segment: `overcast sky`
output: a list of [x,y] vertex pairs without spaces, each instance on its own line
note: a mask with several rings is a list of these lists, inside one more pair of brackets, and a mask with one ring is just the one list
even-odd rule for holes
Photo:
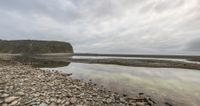
[[155,54],[200,54],[200,0],[0,0],[0,39],[8,39],[6,40],[20,39],[56,40],[71,42],[76,52],[110,53],[128,53],[133,54],[137,53],[148,54],[146,53]]

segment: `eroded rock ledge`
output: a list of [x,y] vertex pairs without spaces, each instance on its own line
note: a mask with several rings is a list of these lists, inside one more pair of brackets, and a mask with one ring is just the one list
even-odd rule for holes
[[151,99],[140,94],[140,95],[133,97],[128,97],[125,95],[119,95],[118,93],[107,90],[104,88],[98,88],[95,84],[83,82],[83,81],[71,79],[70,74],[66,74],[62,73],[46,71],[19,64],[5,64],[5,62],[0,62],[0,105],[3,106],[92,106],[90,105],[97,106],[150,106],[155,105]]

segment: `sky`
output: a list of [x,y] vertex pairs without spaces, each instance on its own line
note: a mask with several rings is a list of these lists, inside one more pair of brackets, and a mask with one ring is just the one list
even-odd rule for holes
[[75,52],[90,53],[115,53],[138,54],[200,54],[200,0],[0,0],[0,39],[12,40],[23,39],[48,40],[54,40],[70,42],[73,47]]

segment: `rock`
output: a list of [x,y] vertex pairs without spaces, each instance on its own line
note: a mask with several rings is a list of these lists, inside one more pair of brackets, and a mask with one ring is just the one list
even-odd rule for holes
[[5,103],[9,103],[17,99],[18,99],[18,97],[12,96],[10,97],[9,97],[5,99]]
[[0,100],[0,104],[2,104],[4,102]]
[[50,104],[50,99],[46,99],[45,102],[48,104]]
[[47,104],[43,102],[44,103],[42,103],[38,106],[49,106]]
[[70,103],[74,104],[75,102],[76,104],[77,98],[73,97],[71,98],[70,99]]
[[137,104],[135,103],[128,103],[132,106],[137,106]]
[[82,93],[78,96],[84,96],[86,94]]
[[68,101],[64,103],[66,104],[64,105],[69,105],[71,103]]
[[131,98],[127,95],[120,95],[116,93],[111,90],[108,90],[104,87],[100,88],[90,80],[90,83],[85,82],[80,80],[75,80],[69,77],[64,74],[58,72],[56,73],[52,73],[40,69],[36,69],[32,67],[20,65],[16,66],[14,64],[10,66],[2,66],[6,68],[4,69],[0,68],[0,81],[6,80],[7,82],[0,85],[0,106],[70,106],[68,105],[75,106],[91,106],[89,105],[98,106],[106,106],[104,105],[111,106],[145,106],[153,104],[153,101],[151,102],[150,98],[144,98],[142,96],[147,97],[141,93],[134,96],[136,98]]
[[52,98],[50,98],[51,103],[52,102],[56,102],[56,99]]
[[18,103],[18,101],[16,100],[12,102],[8,105],[11,106],[16,106]]
[[56,103],[52,103],[48,106],[56,106]]
[[136,102],[136,106],[145,106],[145,103],[143,102]]
[[63,100],[62,99],[61,104],[63,104],[67,101],[65,100]]
[[107,102],[109,105],[112,101],[112,99],[108,98],[107,101]]
[[3,104],[1,105],[3,106],[7,106],[9,105],[5,103]]
[[2,94],[1,97],[4,97],[2,98],[7,97],[10,95],[8,94]]
[[16,95],[20,96],[24,96],[26,94],[22,92],[17,92]]
[[0,93],[3,93],[4,91],[5,90],[0,90]]
[[55,102],[59,104],[63,101],[60,99],[59,99]]
[[105,95],[106,99],[107,98],[111,97],[109,95]]
[[39,105],[41,103],[39,101],[35,101],[30,103],[31,106],[34,105]]
[[120,102],[124,103],[125,101],[125,99],[124,98],[120,98]]

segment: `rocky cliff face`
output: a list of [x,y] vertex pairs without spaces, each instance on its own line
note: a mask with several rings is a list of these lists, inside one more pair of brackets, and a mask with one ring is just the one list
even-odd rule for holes
[[4,40],[0,40],[0,53],[73,53],[73,48],[71,44],[66,42],[52,41],[46,41],[30,40],[10,40],[12,41]]

